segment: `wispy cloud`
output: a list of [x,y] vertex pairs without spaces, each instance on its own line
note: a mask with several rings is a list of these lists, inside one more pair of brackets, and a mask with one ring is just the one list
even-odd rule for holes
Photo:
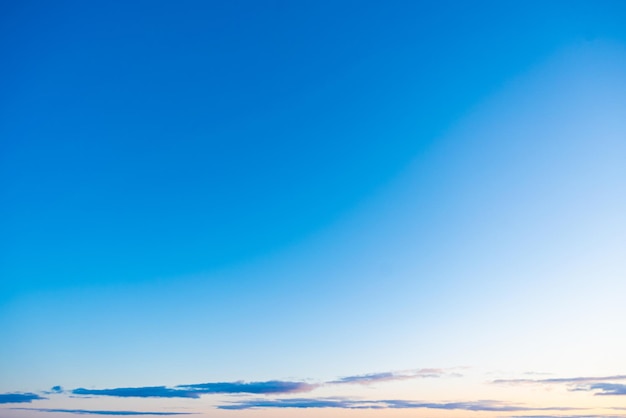
[[272,380],[274,381],[254,382],[216,382],[182,385],[173,387],[159,386],[141,387],[98,389],[92,389],[78,388],[71,391],[72,395],[87,396],[135,397],[146,398],[198,398],[202,395],[209,394],[285,394],[305,392],[313,390],[317,385],[301,382]]
[[24,410],[41,412],[62,413],[66,413],[84,415],[98,415],[121,416],[164,416],[187,415],[194,414],[187,412],[157,412],[135,411],[118,411],[96,410],[70,409],[56,409],[34,408],[11,408],[15,410]]
[[[65,390],[62,386],[58,385],[40,393],[44,395],[52,395],[64,393],[74,397],[82,397],[103,396],[125,398],[187,398],[196,399],[205,394],[246,394],[263,395],[292,394],[309,392],[323,385],[359,384],[363,385],[391,381],[419,378],[461,377],[451,369],[426,368],[412,370],[384,372],[347,376],[331,381],[316,383],[311,383],[303,381],[290,381],[276,380],[245,382],[247,381],[197,383],[172,386],[120,387],[116,388],[87,388],[81,387],[69,390]],[[0,403],[13,403],[28,402],[39,399],[46,399],[35,393],[9,393],[0,395]]]
[[626,415],[600,415],[594,414],[596,415],[518,415],[507,417],[510,418],[626,418]]
[[29,403],[35,400],[47,399],[37,394],[33,393],[6,393],[4,394],[0,394],[0,404],[17,403]]
[[536,408],[504,402],[487,400],[464,402],[424,402],[401,400],[380,400],[368,401],[339,398],[296,398],[294,399],[279,399],[269,400],[263,399],[239,401],[218,406],[219,409],[237,410],[254,409],[295,408],[328,408],[351,409],[433,409],[479,411],[494,411],[507,412],[541,410],[574,410],[578,408],[558,407]]
[[374,373],[358,375],[348,376],[332,381],[326,382],[329,384],[369,384],[381,382],[421,378],[435,378],[455,376],[456,377],[461,376],[457,373],[452,373],[445,369],[425,368],[426,369],[421,369],[399,372],[390,372]]
[[[434,378],[448,376],[460,376],[459,374],[443,369],[427,368],[400,372],[387,372],[366,374],[343,377],[339,379],[323,383],[310,383],[302,381],[289,381],[275,380],[255,382],[236,381],[232,382],[213,382],[179,385],[171,387],[163,386],[133,387],[97,389],[76,388],[70,391],[71,395],[84,396],[138,397],[147,398],[151,397],[166,398],[197,398],[205,394],[254,394],[258,395],[273,394],[289,394],[309,392],[323,385],[330,384],[369,384],[380,382],[418,378]],[[55,386],[49,393],[59,393],[64,390],[59,386]]]
[[495,384],[508,384],[512,385],[525,384],[580,384],[611,381],[616,380],[626,380],[626,375],[612,375],[614,376],[591,377],[579,377],[559,378],[537,379],[496,379],[491,382]]
[[591,392],[596,391],[595,395],[603,396],[604,395],[626,395],[626,384],[612,383],[616,381],[626,380],[626,375],[614,375],[610,376],[582,377],[559,378],[539,379],[498,379],[491,382],[497,384],[520,385],[530,384],[547,385],[553,385],[558,384],[565,385],[569,391],[586,391]]

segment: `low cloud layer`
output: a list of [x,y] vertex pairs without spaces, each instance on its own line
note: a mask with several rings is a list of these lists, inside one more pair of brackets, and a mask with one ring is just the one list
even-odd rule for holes
[[[204,395],[256,395],[256,399],[249,397],[237,397],[231,402],[224,402],[216,408],[226,410],[273,409],[293,408],[297,409],[320,408],[353,409],[412,409],[455,410],[493,412],[558,411],[580,410],[579,408],[561,407],[537,407],[507,402],[488,400],[461,402],[434,402],[403,400],[357,400],[341,397],[311,398],[274,398],[269,395],[289,395],[310,392],[321,386],[348,385],[365,385],[410,379],[456,377],[461,376],[452,369],[444,369],[427,368],[401,371],[374,373],[346,376],[333,380],[317,383],[308,383],[304,381],[286,381],[280,380],[258,381],[211,382],[168,386],[152,386],[94,389],[80,388],[65,390],[60,386],[55,386],[46,392],[34,393],[12,393],[0,394],[0,404],[27,403],[45,398],[41,395],[52,396],[64,394],[74,397],[86,397],[101,396],[123,398],[176,398],[197,399]],[[611,376],[555,378],[535,379],[500,379],[491,381],[496,384],[521,385],[533,384],[538,385],[563,385],[570,391],[584,391],[603,396],[611,396],[626,395],[626,385],[617,381],[626,380],[626,375],[613,375]],[[189,412],[104,411],[100,410],[25,408],[12,408],[44,412],[61,412],[86,415],[185,415]],[[584,415],[543,415],[534,418],[588,418]],[[623,418],[620,414],[611,417]]]
[[24,410],[41,412],[60,413],[66,413],[82,415],[97,415],[120,416],[165,416],[186,415],[190,415],[193,413],[181,412],[156,412],[134,411],[117,411],[95,410],[71,409],[56,409],[34,408],[11,408],[15,410]]
[[4,394],[0,394],[0,404],[19,403],[29,403],[35,400],[47,399],[37,394],[33,393],[6,393]]

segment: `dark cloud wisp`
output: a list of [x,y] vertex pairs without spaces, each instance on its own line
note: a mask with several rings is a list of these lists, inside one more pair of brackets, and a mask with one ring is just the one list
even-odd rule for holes
[[306,392],[313,390],[317,385],[294,381],[284,381],[272,380],[274,381],[256,382],[218,382],[197,384],[183,385],[176,386],[177,390],[179,389],[188,391],[199,394],[282,394]]
[[11,408],[17,410],[25,410],[42,412],[61,413],[66,413],[84,415],[97,415],[120,416],[165,416],[186,415],[190,415],[193,413],[183,412],[157,412],[135,411],[118,411],[96,410],[70,409],[56,409],[34,408]]
[[130,397],[137,397],[146,398],[150,397],[167,398],[198,398],[200,394],[191,391],[175,389],[162,386],[155,386],[153,387],[114,388],[112,389],[90,389],[80,388],[72,390],[71,393],[75,395],[94,396]]
[[29,403],[35,400],[47,399],[37,394],[33,393],[5,393],[0,395],[0,404],[19,403]]
[[303,382],[284,381],[272,380],[274,381],[254,382],[216,382],[184,385],[180,385],[173,387],[159,386],[141,387],[98,389],[92,389],[78,388],[71,391],[71,394],[81,396],[100,396],[123,397],[156,398],[198,398],[203,394],[285,394],[305,392],[310,391],[319,386]]

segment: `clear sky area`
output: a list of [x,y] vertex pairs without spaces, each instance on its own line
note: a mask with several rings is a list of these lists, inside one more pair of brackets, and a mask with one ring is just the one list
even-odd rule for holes
[[189,416],[225,418],[626,418],[626,1],[158,1],[7,1],[0,1],[0,418],[73,418],[77,416]]

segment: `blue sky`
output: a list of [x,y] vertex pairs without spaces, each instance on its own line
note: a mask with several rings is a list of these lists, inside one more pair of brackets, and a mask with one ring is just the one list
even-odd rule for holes
[[132,2],[4,2],[0,14],[0,45],[4,63],[0,68],[0,330],[0,410],[7,417],[189,413],[223,417],[294,415],[371,416],[626,416],[626,338],[623,333],[626,262],[626,6],[621,2],[280,2]]

